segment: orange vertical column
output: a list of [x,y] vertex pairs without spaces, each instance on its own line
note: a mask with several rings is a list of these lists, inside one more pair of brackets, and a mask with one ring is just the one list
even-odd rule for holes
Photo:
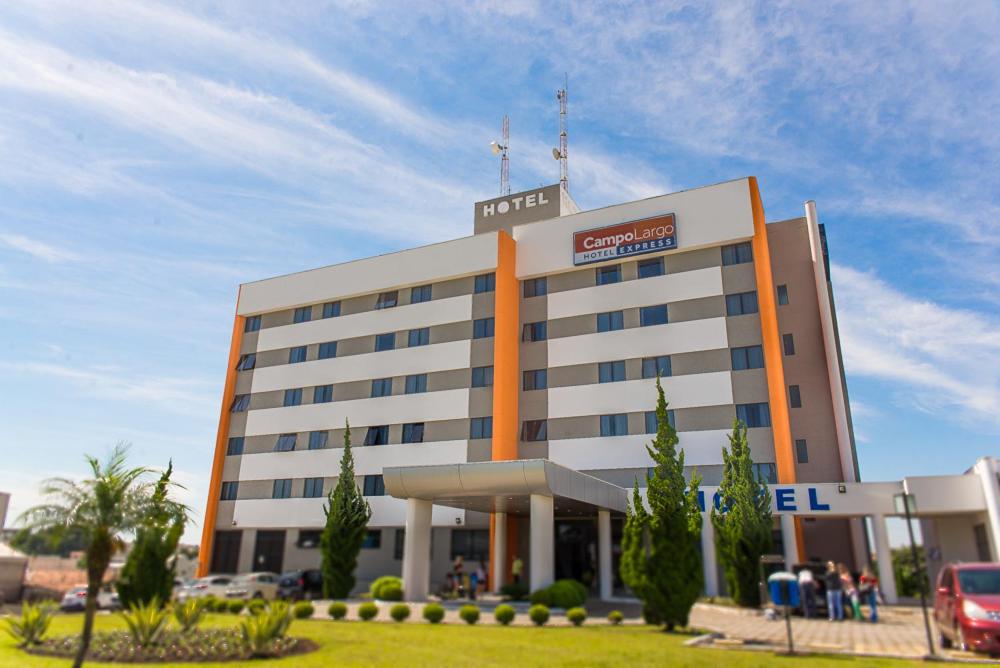
[[[785,484],[797,482],[785,378],[783,367],[783,354],[777,316],[775,292],[764,211],[756,178],[749,177],[749,186],[754,228],[754,235],[752,243],[764,356],[778,481]],[[796,518],[796,539],[800,559],[806,555],[800,518]]]
[[208,574],[211,561],[216,518],[221,490],[222,477],[230,425],[230,408],[234,399],[237,373],[236,368],[239,359],[245,323],[245,317],[235,315],[232,336],[219,420],[204,522],[199,554],[198,576],[202,577]]

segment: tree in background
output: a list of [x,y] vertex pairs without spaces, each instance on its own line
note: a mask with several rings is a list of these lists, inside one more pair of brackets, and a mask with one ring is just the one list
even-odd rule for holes
[[11,537],[10,546],[21,553],[32,556],[39,555],[56,555],[64,558],[69,557],[71,552],[84,550],[86,546],[84,533],[77,529],[65,529],[61,527],[50,527],[36,530],[26,527],[19,530]]
[[643,603],[643,615],[649,623],[662,624],[669,630],[687,625],[690,611],[702,590],[703,576],[699,549],[702,521],[698,500],[700,477],[695,472],[688,486],[684,478],[684,453],[676,449],[678,438],[675,430],[668,420],[666,399],[658,377],[656,383],[658,396],[656,409],[657,421],[657,436],[647,449],[655,465],[647,477],[647,499],[649,511],[645,509],[636,480],[623,534],[621,568],[623,580]]
[[[738,606],[758,607],[760,603],[760,557],[770,552],[772,545],[772,528],[771,497],[766,482],[756,476],[747,439],[747,427],[737,420],[729,437],[730,447],[722,451],[724,466],[722,480],[718,490],[719,509],[713,504],[711,520],[715,529],[716,553],[724,572],[729,593]],[[794,540],[794,536],[786,538]]]
[[347,423],[344,438],[344,448],[337,485],[329,495],[328,503],[324,508],[326,515],[326,523],[320,540],[324,594],[328,598],[347,598],[356,583],[354,575],[358,556],[367,532],[367,525],[371,515],[371,510],[355,481],[354,464],[351,449],[349,422]]
[[145,516],[136,531],[136,538],[121,573],[117,588],[123,606],[128,609],[134,604],[148,604],[155,600],[166,603],[171,597],[176,565],[175,554],[187,520],[187,509],[182,505],[171,500],[168,495],[170,487],[176,485],[170,480],[172,469],[172,460],[154,488]]
[[79,481],[63,478],[53,478],[44,482],[41,489],[43,496],[49,497],[49,503],[34,507],[25,512],[22,518],[33,530],[46,530],[56,528],[80,531],[84,537],[87,580],[87,594],[81,642],[73,663],[74,668],[82,665],[91,641],[98,594],[109,563],[115,551],[122,547],[121,534],[133,531],[143,522],[154,485],[141,479],[152,471],[144,467],[129,468],[126,463],[128,450],[127,444],[119,443],[104,463],[93,457],[86,456],[92,477]]
[[914,563],[911,548],[907,546],[891,549],[892,566],[897,588],[898,595],[905,597],[916,597],[920,596],[921,578],[926,588],[925,591],[929,591],[926,557],[923,546],[917,546],[917,555],[918,563]]

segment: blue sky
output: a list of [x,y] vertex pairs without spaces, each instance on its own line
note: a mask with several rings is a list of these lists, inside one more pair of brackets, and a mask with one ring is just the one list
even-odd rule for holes
[[557,140],[556,88],[570,76],[570,188],[581,207],[591,208],[749,175],[758,176],[770,220],[802,215],[802,201],[814,198],[827,228],[863,479],[961,472],[983,454],[1000,455],[1000,131],[1000,7],[995,3],[675,3],[622,6],[593,3],[468,2],[437,6],[384,2],[273,3],[15,2],[0,3],[0,489],[14,492],[14,514],[35,501],[40,478],[83,473],[82,452],[103,454],[118,440],[132,441],[135,461],[160,466],[172,457],[199,522],[206,493],[237,285],[245,281],[465,235],[471,231],[472,201],[496,195],[498,168],[488,149],[504,112],[511,116],[511,179],[515,191],[558,180],[558,167],[548,152]]

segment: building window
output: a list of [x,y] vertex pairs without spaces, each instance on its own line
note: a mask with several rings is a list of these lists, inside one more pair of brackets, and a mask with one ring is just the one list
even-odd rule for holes
[[394,539],[393,556],[394,560],[402,560],[405,546],[405,529],[396,528],[394,532]]
[[294,389],[286,389],[284,393],[284,398],[283,405],[286,407],[300,406],[302,397],[302,388],[296,388]]
[[727,316],[734,316],[757,313],[758,311],[758,305],[757,296],[755,291],[726,295]]
[[373,398],[389,396],[392,394],[392,378],[372,379],[371,393],[371,397]]
[[423,327],[425,328],[414,329],[410,330],[408,336],[408,347],[414,347],[428,345],[429,343],[429,327]]
[[320,476],[315,478],[306,478],[304,486],[304,498],[318,498],[323,496],[324,479]]
[[523,296],[527,298],[547,295],[547,281],[546,277],[541,277],[539,278],[525,280],[523,284]]
[[648,306],[640,308],[640,326],[650,326],[666,324],[668,321],[668,311],[666,303],[660,305]]
[[[658,430],[658,422],[655,409],[652,411],[647,411],[644,413],[645,431],[646,434],[656,434]],[[670,426],[676,429],[675,420],[675,414],[674,410],[670,409],[667,412],[667,421]]]
[[[380,549],[381,545],[381,529],[375,529],[373,530],[368,530],[361,546],[364,549]],[[380,495],[384,495],[384,491],[382,494],[369,494],[375,496]],[[366,476],[366,481],[367,479],[369,476]],[[380,478],[382,476],[376,476]]]
[[809,462],[807,443],[806,439],[795,439],[796,462],[800,464],[805,464]]
[[475,417],[470,419],[470,439],[484,439],[492,437],[492,416],[486,416],[484,417]]
[[459,555],[470,566],[476,562],[487,562],[489,558],[489,529],[453,529],[451,533],[451,551],[450,558],[453,562]]
[[427,374],[416,374],[407,376],[405,380],[405,393],[408,394],[422,393],[427,391]]
[[293,318],[293,323],[302,323],[311,321],[312,310],[311,306],[295,308]]
[[379,474],[380,475],[365,475],[363,479],[363,496],[385,496],[384,481],[383,476]]
[[235,456],[242,455],[244,450],[244,437],[231,437],[228,439],[227,450],[227,456]]
[[294,347],[289,350],[289,364],[305,362],[307,358],[307,346],[297,346],[299,347]]
[[782,284],[777,286],[777,297],[779,305],[787,305],[789,302],[787,286],[788,285]]
[[612,414],[610,415],[604,415],[600,416],[600,434],[602,437],[623,436],[628,434],[628,422],[626,414]]
[[722,247],[722,260],[724,266],[733,265],[752,262],[753,258],[751,242],[743,242],[736,244],[728,245]]
[[426,302],[432,299],[432,285],[423,285],[411,288],[411,296],[410,300],[412,304]]
[[251,316],[246,318],[245,322],[244,331],[247,333],[259,331],[261,327],[261,318],[260,314],[255,316]]
[[625,361],[614,361],[612,362],[605,362],[599,363],[599,383],[619,382],[625,380]]
[[393,332],[381,334],[375,336],[375,352],[393,350],[395,347],[395,333]]
[[235,413],[247,411],[250,401],[250,395],[245,394],[235,396],[231,408],[231,412]]
[[333,401],[333,385],[325,385],[323,386],[316,386],[314,389],[313,403],[327,403]]
[[624,320],[622,311],[612,311],[614,312],[600,313],[597,314],[597,332],[603,332],[619,330],[624,329]]
[[308,549],[314,549],[320,546],[321,530],[299,530],[298,537],[296,544],[297,548]]
[[535,370],[523,371],[523,390],[526,391],[547,389],[547,369],[539,369]]
[[741,370],[758,369],[764,367],[764,360],[762,346],[757,345],[753,346],[739,347],[731,349],[732,370]]
[[324,303],[322,309],[322,318],[340,317],[341,311],[341,302],[339,301]]
[[482,366],[473,368],[471,382],[472,387],[485,387],[493,385],[494,370],[494,366]]
[[372,426],[368,427],[363,444],[366,446],[372,446],[387,445],[389,438],[389,429],[387,425],[380,426]]
[[547,420],[525,420],[522,424],[521,440],[526,442],[539,441],[543,441],[547,440]]
[[529,342],[545,341],[547,337],[547,322],[541,321],[542,322],[527,323],[523,326],[522,341]]
[[494,317],[487,317],[489,318],[476,319],[473,323],[473,338],[476,339],[492,337],[494,336]]
[[252,370],[255,366],[256,356],[255,352],[250,354],[242,355],[236,367],[237,370]]
[[640,261],[638,264],[638,279],[661,276],[664,274],[664,265],[663,258],[657,258],[655,259]]
[[330,342],[326,342],[319,344],[318,353],[318,359],[324,359],[335,358],[337,355],[337,341],[332,341]]
[[308,449],[311,450],[323,449],[327,447],[329,432],[327,431],[312,431],[309,435]]
[[479,275],[475,277],[474,288],[474,293],[482,293],[493,292],[495,289],[495,273],[491,272],[491,273]]
[[390,308],[397,306],[398,302],[398,291],[394,290],[391,291],[380,293],[377,298],[374,309],[378,310]]
[[754,476],[758,481],[769,484],[777,484],[777,476],[775,464],[771,463],[754,463],[753,468]]
[[291,433],[287,434],[282,434],[278,436],[274,448],[274,452],[284,452],[293,451],[296,445],[297,437],[296,433]]
[[789,391],[789,399],[791,408],[801,408],[802,404],[801,400],[800,387],[797,385],[789,385],[788,389]]
[[601,267],[596,269],[596,285],[603,285],[617,283],[621,281],[621,269],[620,265],[615,265],[611,266]]
[[233,501],[237,499],[239,481],[228,481],[222,483],[220,499],[224,501]]
[[291,496],[292,479],[277,479],[273,481],[272,499],[284,499],[292,497]]
[[784,353],[786,356],[790,356],[795,355],[795,348],[793,335],[789,333],[790,334],[783,334],[782,338]]
[[403,425],[402,438],[402,443],[422,443],[424,439],[424,422],[418,423],[408,423]]
[[762,403],[740,404],[736,406],[737,419],[749,428],[762,427],[771,427],[771,421],[768,403]]
[[671,357],[666,355],[654,357],[643,358],[642,363],[642,378],[655,378],[658,374],[663,377],[668,377],[672,375]]

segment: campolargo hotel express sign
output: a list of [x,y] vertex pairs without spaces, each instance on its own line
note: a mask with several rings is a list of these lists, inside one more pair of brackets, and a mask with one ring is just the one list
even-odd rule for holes
[[574,233],[574,266],[676,248],[676,226],[674,213],[665,215]]

